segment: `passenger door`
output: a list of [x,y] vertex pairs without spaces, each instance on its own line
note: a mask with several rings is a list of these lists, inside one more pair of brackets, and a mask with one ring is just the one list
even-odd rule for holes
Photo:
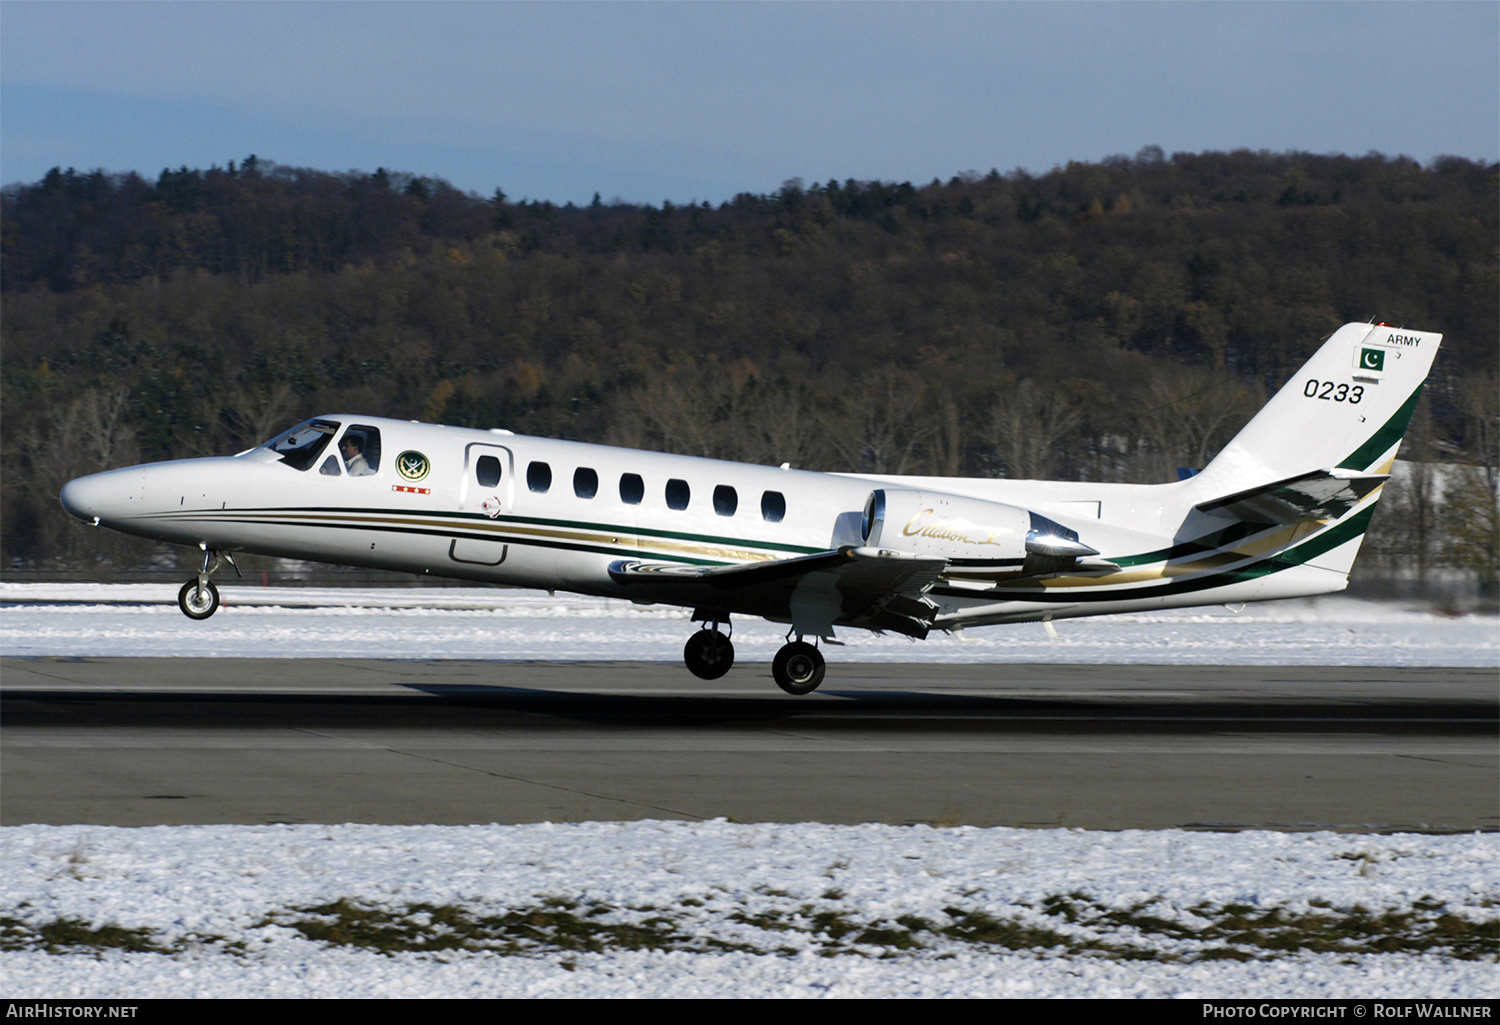
[[[459,510],[465,513],[480,514],[491,521],[511,510],[514,499],[514,458],[509,448],[486,443],[471,443],[466,446],[462,476],[459,488]],[[497,566],[505,560],[508,548],[503,542],[468,536],[454,538],[450,544],[449,556],[452,561],[470,565]],[[476,519],[472,525],[471,535],[486,533],[487,525]]]

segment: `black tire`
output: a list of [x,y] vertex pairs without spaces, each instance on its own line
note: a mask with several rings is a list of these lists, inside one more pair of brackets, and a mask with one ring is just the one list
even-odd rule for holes
[[684,647],[684,661],[688,669],[697,677],[708,680],[720,678],[728,672],[734,661],[734,648],[729,638],[713,630],[703,629],[692,635]]
[[818,649],[810,644],[799,641],[786,644],[777,652],[772,665],[773,677],[781,690],[794,695],[804,695],[816,690],[824,679],[826,663]]
[[191,580],[180,589],[178,600],[180,608],[185,615],[194,620],[203,620],[212,616],[220,607],[220,597],[216,587],[212,582],[206,582],[200,595],[197,580]]

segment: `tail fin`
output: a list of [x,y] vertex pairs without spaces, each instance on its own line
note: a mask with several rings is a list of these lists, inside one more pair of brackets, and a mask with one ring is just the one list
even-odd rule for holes
[[1383,325],[1349,324],[1339,329],[1193,481],[1223,495],[1318,470],[1341,470],[1361,474],[1387,474],[1442,339],[1440,334],[1391,328]]
[[1299,539],[1316,530],[1323,536],[1313,544],[1298,544],[1307,562],[1347,574],[1443,337],[1439,334],[1367,324],[1348,324],[1338,330],[1202,472],[1189,480],[1199,513],[1251,523],[1307,524]]

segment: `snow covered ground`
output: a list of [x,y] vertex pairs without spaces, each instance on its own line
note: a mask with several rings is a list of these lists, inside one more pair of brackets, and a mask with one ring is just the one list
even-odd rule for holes
[[[478,588],[268,588],[226,583],[220,587],[225,606],[210,620],[195,623],[179,613],[175,585],[0,585],[0,652],[11,655],[454,658],[581,661],[614,660],[678,661],[692,627],[686,610],[540,592]],[[839,631],[846,645],[829,652],[833,662],[1057,662],[1090,663],[1426,666],[1500,666],[1500,620],[1493,616],[1445,616],[1427,607],[1330,598],[1248,605],[1238,614],[1221,607],[1057,621],[1055,641],[1039,623],[967,630],[961,639],[939,634],[921,642],[858,631]],[[733,636],[738,660],[770,662],[787,628],[755,619],[735,620]]]
[[[8,997],[337,996],[636,996],[1499,997],[1500,845],[1494,833],[1459,836],[1158,832],[749,824],[718,821],[397,827],[355,825],[122,829],[93,826],[19,826],[0,831],[0,988]],[[0,585],[0,653],[49,656],[180,655],[677,660],[690,627],[681,611],[531,593],[473,589],[353,590],[268,589],[227,585],[225,610],[203,624],[181,616],[172,586]],[[1500,630],[1494,617],[1450,618],[1421,609],[1334,599],[1320,601],[1059,622],[1055,641],[1038,625],[996,628],[920,643],[850,633],[838,660],[1500,666]],[[749,622],[735,624],[740,659],[769,660],[784,628]]]
[[[449,827],[298,826],[149,828],[13,827],[3,832],[3,989],[8,997],[275,996],[645,996],[1500,997],[1494,954],[1500,857],[1493,835],[1372,837],[1329,834],[1034,831],[1006,829],[750,824],[712,822]],[[107,924],[118,947],[89,948]]]

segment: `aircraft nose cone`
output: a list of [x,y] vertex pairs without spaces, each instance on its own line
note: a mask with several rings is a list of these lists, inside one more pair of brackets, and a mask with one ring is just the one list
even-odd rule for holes
[[77,478],[64,485],[59,496],[61,504],[68,513],[87,522],[110,518],[123,512],[132,499],[139,501],[141,488],[141,474],[117,470]]
[[94,511],[98,504],[98,490],[94,477],[76,478],[64,485],[59,496],[61,504],[70,515],[91,522],[97,515]]

